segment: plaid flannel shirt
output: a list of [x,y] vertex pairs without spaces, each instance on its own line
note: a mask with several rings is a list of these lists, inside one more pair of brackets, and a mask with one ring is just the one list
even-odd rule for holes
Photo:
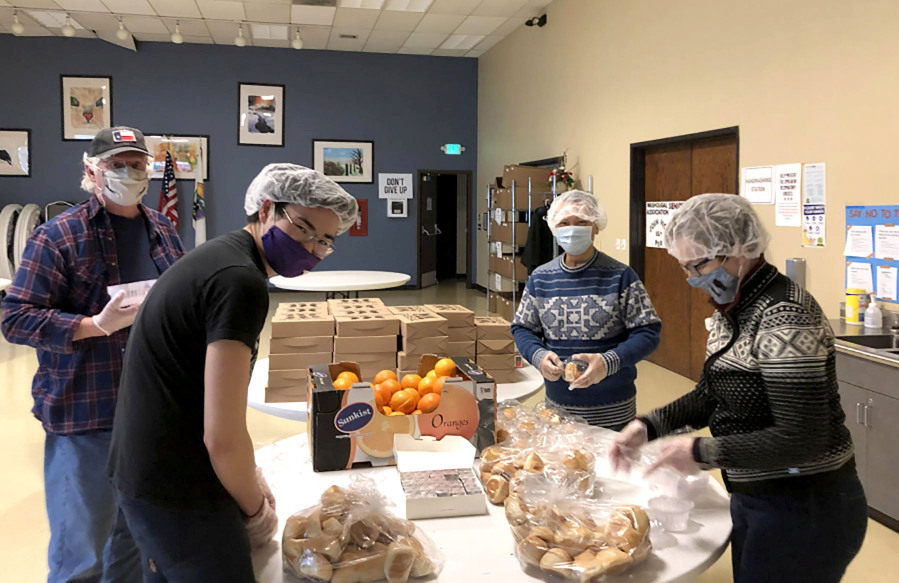
[[[55,434],[75,434],[112,428],[124,350],[129,332],[128,327],[111,335],[72,341],[82,318],[98,314],[110,299],[106,286],[121,284],[113,229],[108,215],[95,195],[90,200],[75,206],[36,229],[28,241],[13,283],[2,303],[2,334],[12,343],[29,345],[36,349],[39,366],[32,383],[33,413],[43,424],[45,431]],[[168,219],[156,211],[140,205],[139,209],[147,222],[152,260],[161,273],[185,253],[180,240]]]

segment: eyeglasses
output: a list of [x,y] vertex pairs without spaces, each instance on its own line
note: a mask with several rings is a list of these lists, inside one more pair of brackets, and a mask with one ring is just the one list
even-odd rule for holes
[[101,161],[100,164],[104,170],[120,170],[129,167],[136,170],[145,171],[148,166],[149,160],[138,159],[128,160],[110,158]]
[[700,269],[712,261],[716,259],[716,257],[712,257],[701,260],[693,265],[689,265],[679,264],[682,269],[687,275],[694,276],[701,276]]
[[292,220],[287,212],[283,211],[284,216],[287,218],[288,222],[299,230],[303,234],[303,238],[301,242],[305,243],[314,240],[315,243],[313,252],[321,258],[323,258],[334,252],[333,242],[327,239],[322,238],[312,229],[296,223]]

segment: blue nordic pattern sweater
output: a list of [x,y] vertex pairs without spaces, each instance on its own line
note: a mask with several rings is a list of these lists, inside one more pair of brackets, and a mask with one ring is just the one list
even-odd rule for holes
[[570,391],[566,380],[546,381],[547,397],[553,402],[566,406],[596,406],[623,401],[635,397],[636,364],[654,351],[660,343],[661,322],[641,281],[630,267],[596,250],[594,256],[583,266],[571,268],[564,264],[562,255],[537,268],[530,276],[512,325],[512,329],[516,344],[523,357],[538,368],[547,351],[554,351],[562,360],[576,353],[600,353],[606,362],[609,375],[599,383],[588,388]]

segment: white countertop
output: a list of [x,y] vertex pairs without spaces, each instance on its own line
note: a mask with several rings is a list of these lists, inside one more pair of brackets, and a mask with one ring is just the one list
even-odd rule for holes
[[379,271],[340,270],[336,271],[312,271],[296,277],[290,278],[279,276],[272,276],[269,281],[275,286],[282,289],[297,291],[320,292],[341,292],[385,289],[402,286],[411,279],[411,275],[395,272]]

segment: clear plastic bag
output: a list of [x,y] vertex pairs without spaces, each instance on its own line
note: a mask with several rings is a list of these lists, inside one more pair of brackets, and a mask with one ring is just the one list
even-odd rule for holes
[[323,492],[319,504],[296,513],[287,519],[282,538],[282,557],[286,569],[304,581],[329,581],[333,583],[351,583],[386,580],[390,583],[403,583],[411,579],[426,577],[439,574],[443,565],[443,559],[434,543],[410,521],[398,518],[388,510],[389,501],[379,492],[373,480],[363,477],[355,477],[349,489],[333,485]]
[[571,358],[566,358],[562,363],[563,370],[562,379],[567,382],[573,382],[583,374],[589,368],[589,364],[583,360]]

